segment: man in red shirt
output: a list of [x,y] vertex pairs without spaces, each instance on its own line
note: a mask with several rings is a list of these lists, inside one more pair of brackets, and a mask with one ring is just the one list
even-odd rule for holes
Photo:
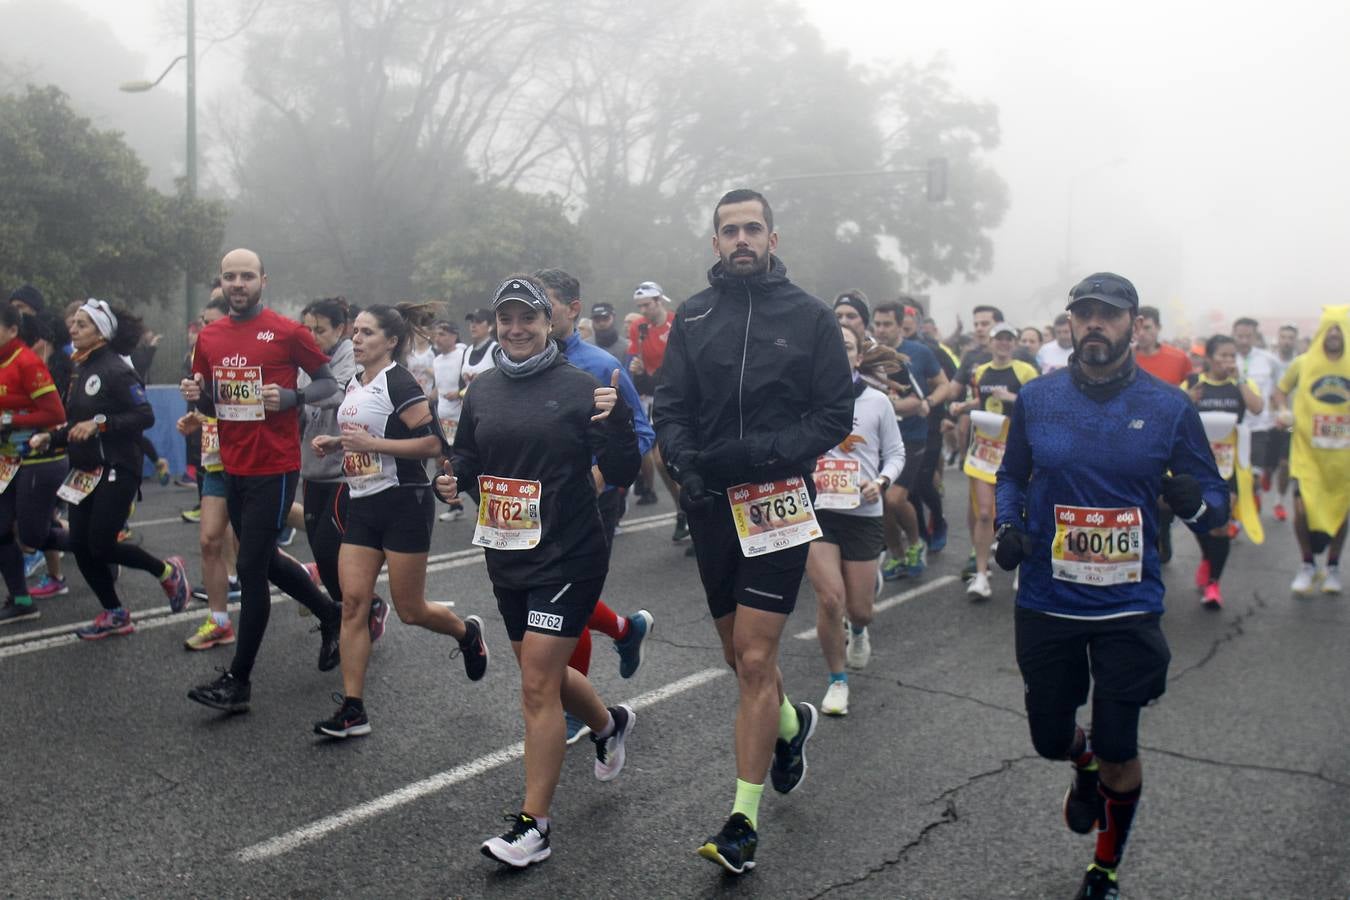
[[[311,332],[299,323],[262,306],[262,292],[267,279],[259,256],[242,248],[229,253],[222,262],[221,279],[230,314],[201,330],[193,356],[192,377],[180,383],[184,398],[218,420],[221,457],[226,477],[228,514],[239,543],[237,568],[241,584],[241,605],[236,653],[229,669],[218,680],[192,688],[188,698],[207,706],[236,713],[248,710],[251,671],[267,625],[270,608],[269,581],[310,609],[320,622],[322,640],[318,668],[325,672],[339,665],[340,608],[315,587],[304,568],[278,551],[276,542],[294,498],[300,465],[298,406],[327,397],[339,389]],[[313,380],[302,391],[297,389],[297,372],[303,368]]]
[[1160,315],[1156,308],[1149,306],[1140,306],[1134,329],[1135,359],[1139,368],[1170,384],[1180,386],[1192,372],[1190,360],[1184,352],[1170,345],[1160,342]]
[[[645,281],[635,289],[634,296],[641,317],[629,325],[628,355],[630,372],[646,413],[650,417],[654,390],[664,358],[673,317],[670,311],[670,302],[657,282]],[[659,449],[655,446],[643,458],[638,481],[638,506],[657,503],[653,482],[653,471],[658,472],[674,500],[678,500],[678,486],[671,480],[661,459]],[[672,540],[681,541],[689,536],[683,511],[677,508],[677,520]]]

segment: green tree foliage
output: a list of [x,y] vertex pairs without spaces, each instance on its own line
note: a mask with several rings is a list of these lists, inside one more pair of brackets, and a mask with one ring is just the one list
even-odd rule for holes
[[27,281],[41,288],[53,305],[90,296],[106,297],[137,305],[160,300],[181,281],[183,271],[203,280],[217,267],[226,211],[218,203],[162,194],[146,186],[146,170],[116,132],[97,130],[72,111],[64,94],[56,88],[29,88],[20,94],[0,96],[0,285],[13,286]]

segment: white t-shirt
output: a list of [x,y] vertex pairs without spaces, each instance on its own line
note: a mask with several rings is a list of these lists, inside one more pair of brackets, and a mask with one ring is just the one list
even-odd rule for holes
[[1061,347],[1056,340],[1042,345],[1037,354],[1037,361],[1042,373],[1047,374],[1057,369],[1066,367],[1073,352],[1072,344],[1069,348]]
[[495,367],[493,352],[498,343],[489,338],[482,347],[468,347],[461,370],[461,388],[465,388],[476,375]]
[[442,420],[458,420],[462,406],[462,401],[459,396],[461,371],[468,348],[465,344],[458,344],[447,353],[436,355],[433,364],[437,397],[436,416]]
[[1250,380],[1256,387],[1259,395],[1266,405],[1261,414],[1246,413],[1244,423],[1249,430],[1254,432],[1270,430],[1274,425],[1274,418],[1271,408],[1270,396],[1278,383],[1282,368],[1277,358],[1270,352],[1255,346],[1245,357],[1238,353],[1237,360],[1240,379]]
[[[362,385],[359,371],[348,383],[345,397],[338,410],[337,420],[340,431],[363,429],[376,438],[405,439],[412,436],[399,415],[408,407],[426,399],[408,370],[392,362],[366,384]],[[390,454],[344,452],[343,474],[353,498],[368,496],[390,488],[406,484],[428,484],[423,460],[398,459]]]
[[425,396],[429,398],[434,395],[436,381],[434,373],[435,350],[429,345],[426,350],[420,352],[413,348],[409,349],[405,365],[422,389]]

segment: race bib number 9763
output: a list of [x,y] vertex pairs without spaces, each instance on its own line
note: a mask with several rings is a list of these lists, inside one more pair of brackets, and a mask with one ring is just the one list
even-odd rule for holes
[[727,494],[743,555],[749,558],[793,547],[818,538],[821,533],[804,480],[800,476],[761,484],[745,483],[728,488]]

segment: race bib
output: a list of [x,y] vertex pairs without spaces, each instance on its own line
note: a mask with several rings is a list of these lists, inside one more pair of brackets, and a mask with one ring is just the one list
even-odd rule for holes
[[219,428],[217,420],[211,419],[203,422],[201,432],[201,443],[202,463],[203,467],[214,467],[223,465],[220,453]]
[[1221,478],[1226,481],[1233,477],[1235,470],[1235,463],[1236,445],[1231,442],[1222,442],[1220,443],[1211,443],[1210,447],[1216,463]]
[[21,468],[21,458],[17,456],[10,456],[0,456],[0,494],[2,494],[8,487]]
[[860,464],[857,460],[822,457],[817,460],[816,468],[813,476],[817,490],[815,506],[820,509],[854,509],[861,505],[860,482]]
[[[372,451],[362,451],[344,450],[343,463],[343,475],[350,479],[371,477],[380,475],[383,471],[382,458],[380,453]],[[359,429],[369,431],[362,426],[352,423],[343,423],[341,427],[343,431],[348,432]]]
[[799,476],[761,484],[744,483],[728,488],[727,493],[743,556],[751,558],[806,543],[819,537],[821,533],[804,480]]
[[1314,448],[1339,450],[1350,449],[1350,415],[1332,415],[1316,414],[1313,418],[1313,426],[1311,443]]
[[478,507],[478,518],[472,544],[499,550],[524,550],[534,548],[540,541],[542,526],[540,516],[541,482],[482,475],[478,478],[480,497]]
[[971,439],[964,466],[964,471],[973,477],[987,476],[986,480],[995,476],[1001,463],[1006,447],[1006,417],[999,413],[983,410],[977,410],[971,413]]
[[57,492],[57,496],[69,503],[77,505],[90,495],[100,482],[103,468],[99,467],[89,471],[74,468],[70,469],[63,483]]
[[1142,571],[1142,515],[1138,507],[1108,509],[1054,505],[1056,528],[1051,555],[1053,578],[1081,584],[1102,586],[1141,581]]
[[213,379],[216,391],[215,402],[218,419],[229,421],[257,421],[266,418],[262,403],[262,378],[261,367],[253,366],[228,368],[221,366],[213,366]]
[[441,427],[447,442],[453,445],[458,423],[456,419],[450,418],[445,418],[440,420]]

